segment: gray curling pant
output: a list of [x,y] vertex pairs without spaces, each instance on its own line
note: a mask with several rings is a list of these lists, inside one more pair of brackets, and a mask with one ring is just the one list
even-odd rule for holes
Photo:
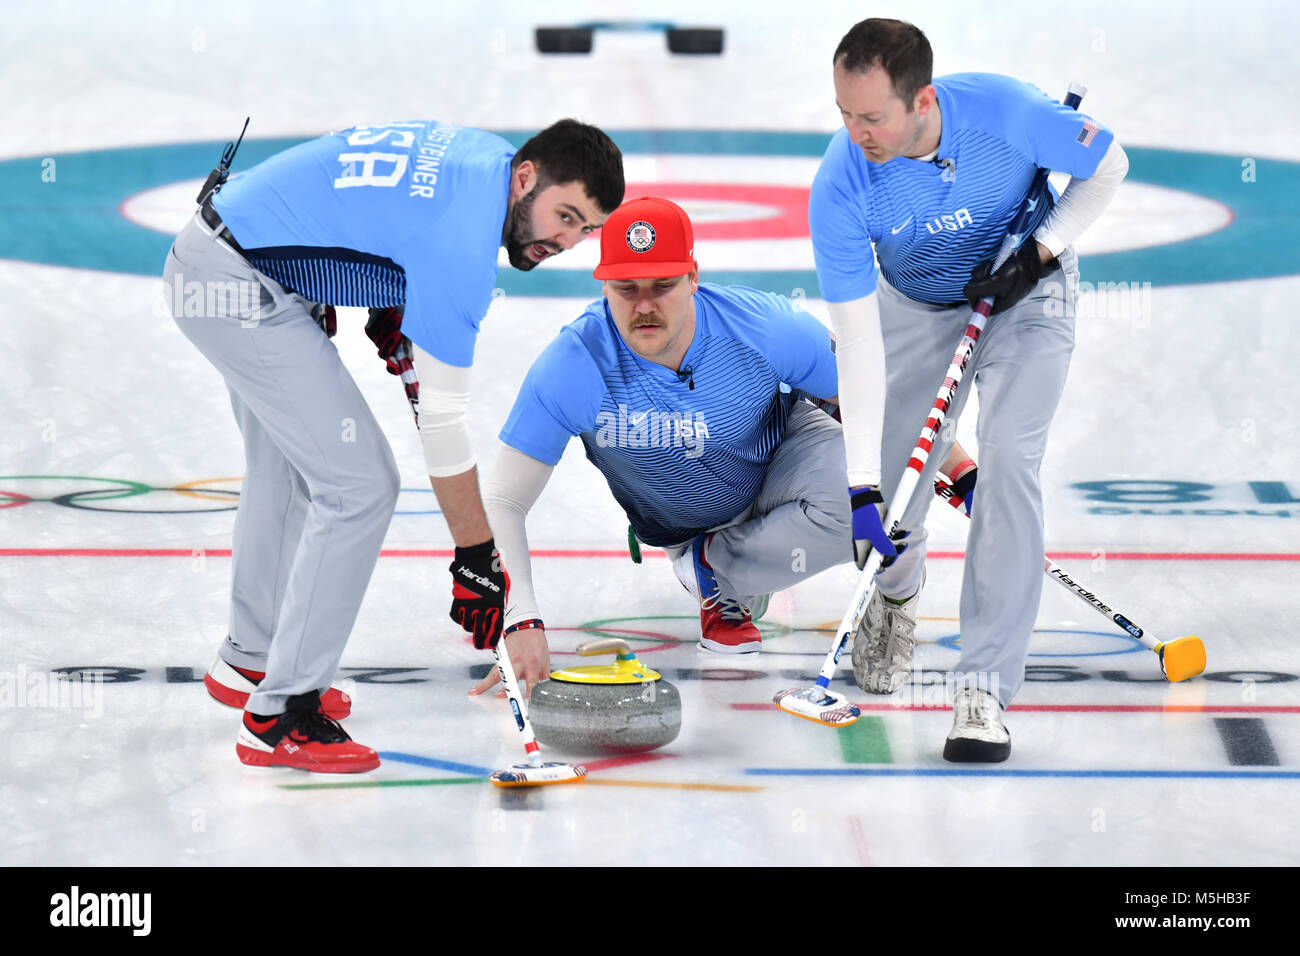
[[[851,514],[847,492],[847,470],[841,426],[818,408],[803,400],[793,404],[782,440],[773,454],[757,497],[741,515],[715,532],[706,552],[722,593],[750,606],[756,597],[786,589],[828,568],[852,560]],[[666,549],[673,558],[689,543]]]
[[[1028,646],[1040,602],[1044,551],[1043,512],[1039,472],[1049,428],[1063,389],[1074,342],[1075,300],[1078,280],[1077,259],[1071,247],[1060,256],[1061,268],[1044,277],[1032,293],[1011,309],[989,318],[901,526],[911,531],[905,553],[876,579],[883,595],[900,598],[912,595],[920,586],[926,548],[925,514],[934,498],[933,481],[956,436],[955,425],[974,382],[981,398],[976,429],[977,449],[969,449],[980,466],[960,599],[961,657],[957,666],[958,682],[996,688],[1003,705],[1008,705],[1022,685]],[[879,299],[886,356],[887,390],[882,460],[883,496],[890,502],[971,314],[970,308],[932,306],[912,300],[880,280]]]
[[326,689],[333,678],[370,579],[396,503],[401,480],[385,436],[334,347],[310,315],[313,304],[263,275],[227,247],[197,215],[178,237],[167,258],[164,278],[178,327],[225,378],[245,447],[246,471],[234,528],[230,634],[219,653],[228,664],[267,672],[246,706],[250,712],[269,715],[284,712],[287,697]]

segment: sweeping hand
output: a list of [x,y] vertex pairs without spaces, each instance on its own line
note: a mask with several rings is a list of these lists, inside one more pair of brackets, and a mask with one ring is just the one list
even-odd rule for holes
[[963,289],[963,294],[974,309],[985,296],[995,301],[990,314],[996,315],[1014,306],[1032,292],[1041,278],[1058,268],[1058,262],[1054,257],[1045,262],[1042,257],[1049,254],[1046,249],[1034,240],[1029,240],[995,273],[992,272],[993,259],[986,260],[978,264],[972,272],[971,279]]
[[852,513],[852,529],[855,561],[860,570],[864,567],[873,548],[881,552],[883,557],[890,557],[896,554],[896,550],[888,534],[882,526],[881,514],[883,499],[877,486],[856,486],[849,489]]

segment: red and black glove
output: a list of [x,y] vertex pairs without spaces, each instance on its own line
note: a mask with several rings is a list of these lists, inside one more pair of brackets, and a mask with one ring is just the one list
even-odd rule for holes
[[473,636],[474,646],[479,649],[495,648],[500,638],[509,588],[509,578],[502,564],[492,538],[484,543],[465,548],[456,547],[454,558],[449,568],[453,579],[453,600],[450,613],[451,618]]
[[[394,355],[406,339],[401,330],[403,306],[370,309],[365,331],[367,335],[376,346],[379,357],[386,361],[390,374],[401,375],[401,370]],[[406,349],[409,355],[410,348],[409,343]]]

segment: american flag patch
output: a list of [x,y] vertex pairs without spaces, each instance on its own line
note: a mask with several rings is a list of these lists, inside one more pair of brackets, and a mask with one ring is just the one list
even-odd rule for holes
[[1085,147],[1090,146],[1100,128],[1095,122],[1089,119],[1085,119],[1083,127],[1077,137],[1077,142]]

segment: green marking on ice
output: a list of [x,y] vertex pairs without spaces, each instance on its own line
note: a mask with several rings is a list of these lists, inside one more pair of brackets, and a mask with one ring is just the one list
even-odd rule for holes
[[846,763],[857,764],[883,764],[892,763],[892,755],[882,717],[864,716],[856,722],[846,727],[839,728],[837,732],[843,758]]

